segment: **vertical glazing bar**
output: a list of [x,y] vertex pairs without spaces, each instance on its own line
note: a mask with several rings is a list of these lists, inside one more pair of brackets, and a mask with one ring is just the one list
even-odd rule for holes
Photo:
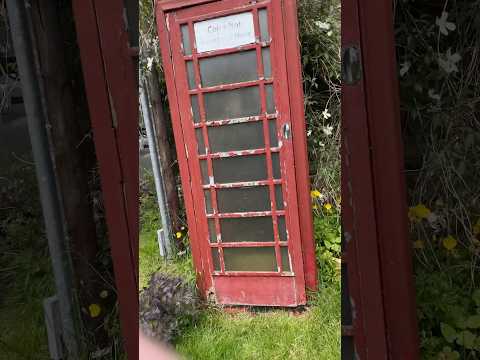
[[[216,193],[216,189],[214,185],[213,167],[206,123],[206,116],[203,92],[198,92],[198,97],[202,135],[204,139],[204,144],[206,149],[207,161],[207,167],[209,182],[211,197],[211,204],[214,216],[216,234],[217,238],[220,264],[222,274],[225,274],[225,268],[223,254],[223,248],[221,245],[222,240],[221,235],[220,224],[218,214],[218,209]],[[196,42],[193,25],[193,22],[189,21],[188,26],[190,37],[190,42],[192,49],[192,56],[194,68],[196,88],[201,89],[201,78],[198,58],[197,53]],[[198,159],[198,153],[196,155]]]
[[[271,204],[273,226],[275,245],[275,252],[278,272],[283,272],[283,266],[281,256],[280,243],[276,210],[276,203],[275,188],[273,180],[273,170],[270,143],[269,125],[267,117],[267,111],[266,96],[264,78],[264,70],[262,54],[262,48],[260,44],[260,33],[258,12],[258,8],[254,8],[253,11],[254,23],[254,27],[256,42],[257,66],[257,71],[259,76],[260,82],[261,111],[263,122],[263,127],[267,166],[268,182]],[[269,14],[269,10],[267,7],[267,14]]]

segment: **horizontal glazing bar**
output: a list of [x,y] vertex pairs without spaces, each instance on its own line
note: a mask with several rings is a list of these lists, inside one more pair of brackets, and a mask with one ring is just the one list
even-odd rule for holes
[[189,90],[189,95],[193,95],[201,93],[207,93],[223,91],[232,90],[249,87],[256,86],[263,83],[267,85],[268,84],[273,84],[273,79],[267,79],[259,78],[261,79],[247,81],[236,83],[225,84],[207,87],[200,88]]
[[[237,8],[233,10],[229,8],[212,13],[211,12],[204,14],[192,14],[184,16],[178,13],[177,23],[180,24],[187,22],[192,21],[196,22],[224,16],[239,14],[245,12],[253,10],[253,9],[266,8],[270,2],[270,0],[266,1],[259,1],[246,4],[241,7]],[[168,8],[168,4],[166,7],[164,4],[163,8]]]
[[[267,153],[265,149],[253,149],[251,150],[231,151],[227,152],[215,153],[209,154],[210,158],[214,159],[215,158],[225,158],[243,156],[255,155]],[[199,155],[198,158],[202,160],[207,159],[208,155]],[[271,148],[271,152],[277,152],[281,151],[279,147],[275,148]]]
[[[270,184],[270,180],[262,180],[260,181],[243,182],[231,183],[219,184],[207,185],[203,185],[203,189],[209,189],[212,187],[219,189],[220,188],[237,188],[244,187],[261,186],[268,185]],[[280,179],[274,179],[272,184],[282,184],[282,180]]]
[[[228,125],[243,123],[252,122],[256,122],[261,121],[265,118],[264,114],[259,116],[255,116],[239,118],[222,120],[206,121],[205,124],[208,127],[214,127]],[[266,117],[268,119],[275,119],[277,118],[277,114],[267,114]],[[203,124],[199,123],[195,123],[194,126],[196,128],[201,128]]]
[[[260,212],[252,212],[230,213],[208,214],[207,213],[207,218],[215,218],[215,216],[218,216],[218,218],[242,218],[255,217],[270,216],[272,215],[272,211],[262,211]],[[283,210],[277,210],[275,213],[279,216],[285,215],[285,211]]]
[[194,56],[199,59],[204,58],[212,57],[220,55],[224,55],[249,50],[256,49],[257,46],[265,47],[269,47],[271,42],[269,41],[258,41],[253,43],[232,48],[217,50],[199,53],[195,55],[185,55],[184,58],[185,61],[192,60]]
[[221,276],[242,277],[252,277],[256,276],[267,277],[291,277],[295,276],[295,274],[291,272],[281,272],[283,273],[277,272],[250,272],[244,271],[246,272],[238,271],[225,271],[225,273],[217,272],[219,271],[214,271],[212,274],[215,276]]
[[[220,243],[212,243],[209,245],[213,248],[217,248],[220,247],[227,248],[252,247],[272,247],[276,245],[277,244],[273,241],[269,242],[242,242]],[[282,246],[287,246],[289,242],[282,241],[278,243]]]

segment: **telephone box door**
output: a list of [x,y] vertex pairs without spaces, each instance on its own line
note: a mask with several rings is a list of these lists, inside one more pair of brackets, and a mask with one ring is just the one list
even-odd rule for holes
[[[175,87],[175,97],[178,103],[179,117],[173,119],[176,135],[177,151],[180,142],[187,159],[178,159],[188,163],[190,184],[183,183],[191,192],[196,233],[190,228],[192,248],[196,248],[201,260],[196,260],[196,267],[201,266],[205,291],[212,294],[220,304],[294,306],[306,303],[304,271],[295,166],[292,121],[303,122],[303,118],[291,118],[286,59],[287,54],[285,43],[281,1],[261,1],[229,0],[209,2],[172,11],[165,16],[174,80],[170,79],[169,98],[172,106],[172,81]],[[165,42],[162,46],[162,56],[166,55]]]

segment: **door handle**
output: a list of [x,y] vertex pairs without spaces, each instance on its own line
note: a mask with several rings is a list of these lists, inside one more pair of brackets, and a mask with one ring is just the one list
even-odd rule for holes
[[282,127],[282,134],[283,138],[287,140],[289,139],[291,135],[291,131],[290,126],[288,123],[284,123]]

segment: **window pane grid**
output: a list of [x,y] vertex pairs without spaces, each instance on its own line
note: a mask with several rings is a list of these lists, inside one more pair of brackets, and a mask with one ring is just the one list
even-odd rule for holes
[[[212,160],[209,155],[210,153],[210,145],[209,145],[207,129],[205,122],[206,117],[204,96],[203,92],[198,94],[200,117],[200,121],[204,142],[205,149],[207,156],[207,169],[209,180],[213,178],[213,167]],[[193,44],[192,55],[192,59],[194,67],[195,79],[195,88],[201,88],[201,82],[199,65],[199,61],[197,56],[196,41],[192,22],[188,23],[189,34]],[[217,239],[217,243],[221,243],[221,238],[220,225],[218,217],[218,211],[216,189],[212,187],[210,188],[211,198],[211,205],[215,218],[214,216],[215,227]],[[223,253],[223,249],[219,246],[218,251],[220,266],[220,272],[225,273],[225,266]],[[207,238],[211,238],[209,234]]]
[[[271,206],[271,210],[273,223],[273,227],[275,246],[275,254],[278,272],[282,272],[283,269],[282,262],[281,252],[279,243],[280,241],[277,220],[277,214],[275,190],[275,186],[273,183],[274,174],[273,173],[272,157],[270,145],[269,123],[265,116],[263,119],[263,131],[266,154],[267,169]],[[265,85],[265,80],[260,80],[261,113],[267,115],[267,97]],[[257,72],[260,79],[264,79],[264,68],[262,52],[262,47],[257,45],[256,49],[257,53]],[[254,27],[256,40],[260,38],[261,34],[259,18],[259,9],[253,9]],[[269,24],[268,28],[271,28],[271,24]]]
[[[194,129],[201,129],[206,154],[198,157],[207,161],[207,166],[209,183],[202,187],[210,191],[213,214],[207,215],[208,219],[214,219],[217,238],[217,243],[210,244],[213,252],[217,247],[220,266],[220,271],[214,270],[215,274],[226,275],[223,247],[254,247],[269,246],[274,247],[277,266],[277,273],[286,271],[290,273],[290,269],[284,269],[285,255],[281,250],[288,246],[288,242],[280,239],[277,216],[285,216],[285,210],[278,210],[276,184],[283,188],[281,179],[274,179],[274,172],[272,158],[274,152],[278,158],[279,147],[272,148],[271,119],[276,119],[277,114],[267,114],[267,98],[266,85],[273,85],[273,79],[265,79],[265,65],[262,50],[271,46],[271,40],[265,41],[260,41],[260,35],[259,12],[257,8],[253,8],[253,12],[255,36],[257,40],[255,44],[250,44],[237,49],[221,50],[201,54],[197,52],[192,20],[188,23],[188,27],[192,48],[191,55],[184,56],[184,60],[190,60],[194,63],[195,85],[188,93],[198,96],[200,122],[194,124]],[[241,151],[230,151],[226,153],[211,153],[208,135],[208,127],[226,125],[251,121],[262,121],[265,149],[253,149],[258,153],[265,154],[267,167],[267,178],[263,181],[240,182],[229,184],[218,184],[212,183],[213,175],[213,159],[222,157],[249,156]],[[263,216],[268,215],[272,216],[274,238],[274,242],[265,242],[259,243],[255,242],[239,243],[222,243],[220,224],[220,218],[239,217],[245,217],[245,213],[225,213],[219,214],[216,189],[220,188],[252,186],[268,185],[271,204],[271,211],[265,212],[249,212],[248,217]],[[257,69],[259,80],[223,85],[212,86],[207,88],[202,88],[199,64],[199,58],[213,57],[222,54],[232,53],[248,49],[255,49],[257,58]],[[259,116],[253,116],[245,118],[206,121],[204,93],[222,90],[241,88],[249,86],[258,86],[260,91],[260,103],[261,111]],[[268,17],[268,28],[272,26],[270,17]],[[269,6],[266,7],[262,10],[269,10]]]

